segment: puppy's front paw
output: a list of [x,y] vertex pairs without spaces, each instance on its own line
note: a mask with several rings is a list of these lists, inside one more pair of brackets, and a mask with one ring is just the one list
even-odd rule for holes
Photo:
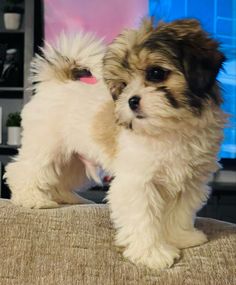
[[158,246],[153,248],[149,248],[145,250],[141,250],[137,248],[130,246],[124,251],[123,255],[131,261],[136,264],[141,264],[147,266],[148,268],[155,269],[162,269],[167,268],[172,266],[175,260],[179,259],[180,255],[180,250],[170,245],[164,244],[162,244]]

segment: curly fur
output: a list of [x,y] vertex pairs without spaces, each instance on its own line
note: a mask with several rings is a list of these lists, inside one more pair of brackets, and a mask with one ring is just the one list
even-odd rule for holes
[[[101,165],[115,177],[111,185],[107,198],[111,211],[111,217],[117,231],[116,244],[122,247],[124,256],[136,263],[157,269],[173,265],[174,260],[179,258],[179,249],[203,244],[207,239],[203,233],[194,228],[194,218],[196,213],[208,199],[209,191],[206,185],[211,174],[218,168],[217,157],[226,115],[220,109],[221,98],[216,78],[225,56],[219,51],[217,42],[209,37],[201,28],[197,20],[180,20],[168,24],[162,23],[156,28],[148,20],[137,30],[126,30],[109,46],[104,58],[104,78],[110,91],[108,91],[102,79],[102,60],[105,49],[101,43],[90,36],[81,34],[73,39],[63,36],[56,47],[47,46],[43,51],[44,57],[37,57],[33,64],[36,83],[36,95],[25,107],[22,113],[23,123],[23,132],[22,147],[17,158],[7,166],[6,178],[12,192],[12,202],[29,207],[54,207],[61,203],[77,203],[82,201],[71,192],[76,186],[81,185],[86,178],[86,167],[91,176],[96,178],[94,167],[85,162],[88,160]],[[96,85],[87,85],[79,81],[75,81],[70,71],[77,66],[89,69],[98,80]],[[130,101],[135,96],[139,98],[139,105],[131,108]],[[160,78],[152,80],[156,73],[160,73]]]

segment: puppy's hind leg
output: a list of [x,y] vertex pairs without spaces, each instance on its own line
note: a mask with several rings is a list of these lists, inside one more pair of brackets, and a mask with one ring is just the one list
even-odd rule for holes
[[40,165],[39,161],[29,160],[17,160],[8,164],[6,168],[6,172],[4,176],[10,188],[11,192],[11,200],[14,204],[30,208],[53,208],[58,207],[58,203],[54,200],[52,188],[53,184],[57,183],[57,176],[53,169],[52,164]]
[[71,159],[60,168],[60,173],[57,187],[57,199],[60,200],[60,203],[67,204],[88,204],[93,203],[93,202],[80,196],[76,193],[75,194],[74,190],[79,190],[80,187],[85,184],[88,180],[86,173],[85,166],[83,162],[81,160],[79,155],[75,154],[71,155]]

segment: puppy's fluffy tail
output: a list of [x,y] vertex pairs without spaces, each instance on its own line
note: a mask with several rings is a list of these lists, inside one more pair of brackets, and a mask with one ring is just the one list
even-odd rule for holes
[[63,70],[66,70],[69,66],[73,65],[76,59],[83,63],[84,62],[88,64],[92,59],[96,62],[101,62],[106,48],[103,39],[99,39],[92,33],[86,33],[80,30],[80,32],[73,34],[74,33],[66,34],[63,32],[61,33],[53,45],[45,41],[44,47],[40,48],[42,54],[36,54],[36,55],[31,64],[31,75],[30,80],[34,83],[38,83],[51,80],[52,79],[59,79],[59,81],[63,81]]

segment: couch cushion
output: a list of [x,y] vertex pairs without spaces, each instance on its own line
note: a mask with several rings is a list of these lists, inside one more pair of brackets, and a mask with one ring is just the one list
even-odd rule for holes
[[39,284],[46,285],[72,285],[76,284],[103,285],[152,285],[156,284],[167,285],[232,285],[236,284],[236,225],[205,218],[198,218],[196,222],[197,227],[207,233],[210,241],[202,246],[188,249],[182,251],[182,257],[172,268],[159,271],[151,270],[133,264],[122,257],[113,244],[114,230],[109,218],[109,211],[107,205],[85,205],[67,206],[56,209],[32,210],[15,206],[6,200],[0,200],[0,284],[29,285]]

